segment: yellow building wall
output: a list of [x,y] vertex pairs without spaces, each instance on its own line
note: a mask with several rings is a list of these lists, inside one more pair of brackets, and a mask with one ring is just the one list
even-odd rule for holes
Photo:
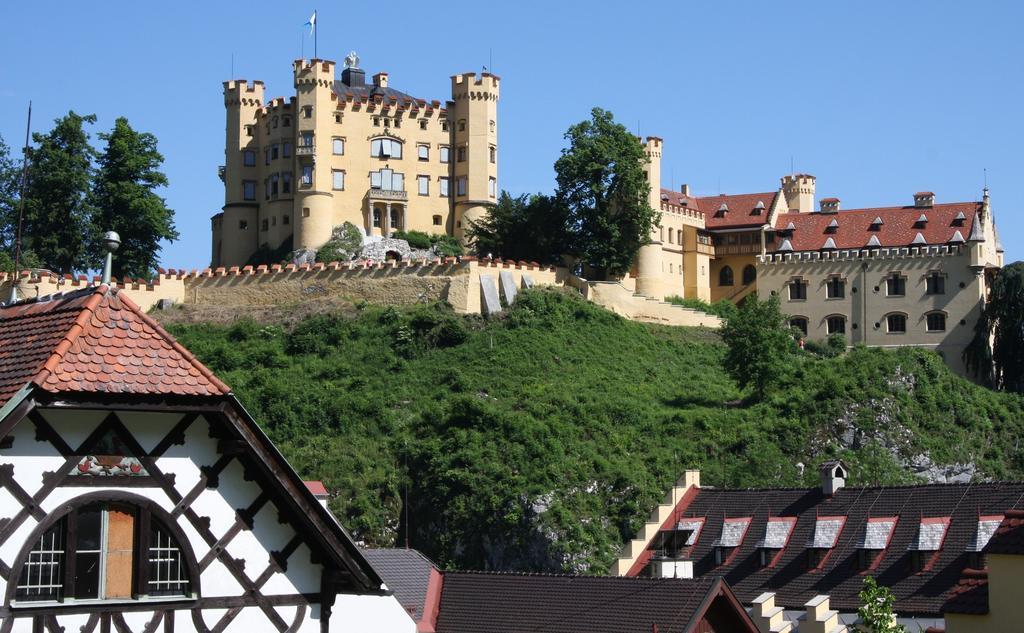
[[1021,581],[1024,577],[1024,556],[991,554],[987,556],[989,603],[989,613],[981,615],[945,614],[946,633],[1005,633],[1024,630],[1024,585]]

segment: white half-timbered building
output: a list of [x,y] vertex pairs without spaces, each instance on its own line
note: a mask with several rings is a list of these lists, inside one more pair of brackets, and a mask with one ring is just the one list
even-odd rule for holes
[[320,504],[224,384],[124,295],[106,285],[0,307],[0,593],[0,633],[256,632],[337,632],[414,633],[415,625],[335,518]]

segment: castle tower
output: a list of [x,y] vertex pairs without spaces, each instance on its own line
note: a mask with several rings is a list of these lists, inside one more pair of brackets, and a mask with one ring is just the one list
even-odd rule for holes
[[225,163],[222,174],[225,185],[225,201],[222,214],[214,217],[213,254],[213,265],[218,266],[225,262],[244,262],[258,245],[258,204],[257,200],[259,175],[257,113],[264,103],[264,84],[260,81],[232,80],[223,83],[224,104],[226,111],[226,130]]
[[497,193],[497,104],[499,97],[500,77],[489,73],[464,73],[451,77],[452,87],[452,101],[448,107],[452,128],[452,151],[454,160],[452,170],[452,195],[454,202],[454,221],[453,234],[465,242],[465,233],[471,223],[487,214],[490,206],[496,203]]
[[808,213],[815,212],[815,194],[816,180],[813,175],[805,174],[786,175],[781,179],[782,189],[786,200],[787,210],[791,212]]
[[[649,242],[641,247],[637,255],[637,276],[635,290],[636,294],[657,299],[663,299],[665,294],[663,280],[663,247],[658,227],[653,227]],[[661,207],[661,160],[663,148],[663,139],[649,135],[644,142],[644,151],[648,159],[645,169],[650,190],[648,204],[657,212]]]
[[332,131],[335,125],[336,97],[333,90],[335,78],[335,62],[321,59],[295,60],[293,66],[296,95],[294,109],[296,119],[295,176],[296,183],[293,243],[295,249],[318,248],[329,240],[335,222],[333,202],[331,162],[316,158],[331,156]]

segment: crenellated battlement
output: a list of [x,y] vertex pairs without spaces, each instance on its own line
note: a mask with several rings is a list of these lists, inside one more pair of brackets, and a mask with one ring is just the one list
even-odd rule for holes
[[231,80],[223,82],[224,106],[242,105],[259,107],[263,104],[265,87],[263,81],[256,80],[251,82],[243,79],[239,80]]
[[964,245],[930,245],[919,247],[879,248],[826,251],[805,251],[790,253],[773,253],[757,257],[761,264],[787,264],[823,261],[882,260],[918,258],[948,257],[966,254]]
[[485,73],[478,74],[470,72],[452,76],[452,98],[457,101],[464,100],[497,101],[500,95],[500,78],[496,75]]

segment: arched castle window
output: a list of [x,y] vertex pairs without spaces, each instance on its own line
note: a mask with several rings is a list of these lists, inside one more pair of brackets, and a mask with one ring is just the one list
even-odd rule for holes
[[371,139],[371,156],[379,158],[387,158],[402,159],[402,142],[393,139],[383,138]]
[[719,277],[719,286],[734,286],[734,275],[733,271],[730,266],[725,266],[720,270]]
[[906,332],[907,324],[907,315],[902,313],[891,313],[886,316],[886,332],[893,334],[901,334]]
[[756,280],[756,268],[752,265],[748,264],[748,265],[744,267],[742,274],[742,279],[743,285],[748,285],[753,284]]
[[935,311],[926,314],[926,330],[929,332],[942,332],[946,330],[946,314],[941,311]]
[[171,517],[154,502],[128,493],[108,491],[84,495],[60,506],[38,526],[13,566],[17,580],[8,587],[7,603],[61,602],[66,599],[85,600],[126,600],[153,597],[192,599],[198,596],[198,567],[191,549]]

